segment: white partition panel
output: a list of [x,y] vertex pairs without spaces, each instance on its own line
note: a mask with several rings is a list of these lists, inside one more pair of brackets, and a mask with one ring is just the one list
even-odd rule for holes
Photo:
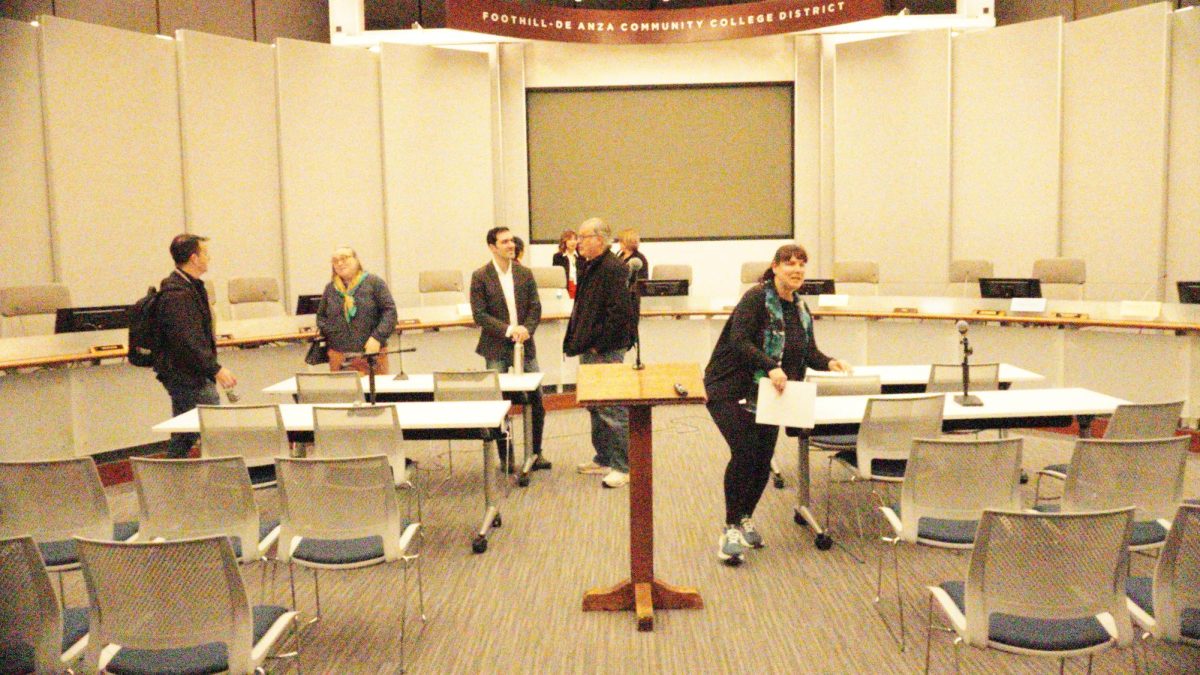
[[1087,299],[1158,299],[1163,265],[1166,185],[1167,81],[1169,66],[1169,4],[1158,3],[1065,24],[1063,35],[1063,118],[1062,255],[1087,259],[1088,267]]
[[460,269],[467,273],[490,259],[484,233],[496,224],[493,177],[493,139],[492,74],[487,53],[390,44],[384,44],[381,53],[383,104],[383,128],[387,200],[388,261],[394,293],[401,304],[415,305],[419,271],[435,269]]
[[795,52],[794,98],[793,171],[794,237],[806,247],[815,272],[821,245],[820,237],[821,205],[821,155],[816,151],[820,146],[822,117],[821,112],[821,41],[820,36],[796,36],[794,44]]
[[167,246],[172,236],[184,230],[175,41],[138,33],[46,16],[41,23],[44,109],[56,278],[69,286],[75,305],[132,303],[172,268]]
[[892,295],[940,294],[948,275],[950,196],[950,35],[945,31],[932,31],[838,45],[834,95],[835,119],[834,160],[835,260],[867,259],[879,262],[881,293]]
[[1166,273],[1168,287],[1163,300],[1172,301],[1177,299],[1175,281],[1200,279],[1200,207],[1200,6],[1174,12],[1172,20],[1172,43],[1170,105],[1169,171],[1166,252]]
[[993,262],[996,276],[1028,277],[1035,259],[1057,256],[1060,164],[1060,50],[1062,20],[1058,17],[990,30],[960,34],[953,39],[952,236],[951,259],[985,259]]
[[3,232],[3,243],[0,247],[0,287],[53,281],[40,85],[37,47],[39,30],[30,24],[0,19],[0,83],[0,129],[4,130],[0,150],[0,222]]
[[501,150],[500,165],[501,169],[495,180],[501,201],[501,206],[496,216],[496,222],[505,224],[525,240],[527,247],[526,260],[528,264],[528,246],[531,242],[530,231],[526,105],[525,86],[525,45],[518,43],[502,43],[497,46],[497,55],[499,66],[499,121]]
[[211,258],[210,273],[214,278],[269,277],[282,281],[282,239],[279,198],[279,173],[274,50],[268,45],[190,31],[179,31],[177,35],[180,80],[179,91],[182,134],[185,206],[188,231],[210,237]]
[[341,47],[284,39],[276,42],[285,289],[289,296],[321,292],[330,277],[329,253],[342,244],[355,248],[365,269],[386,278],[380,123],[379,67],[377,54],[364,49]]

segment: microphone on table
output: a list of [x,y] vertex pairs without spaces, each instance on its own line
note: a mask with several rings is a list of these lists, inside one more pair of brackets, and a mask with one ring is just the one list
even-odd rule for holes
[[631,258],[627,261],[627,265],[629,268],[629,276],[628,285],[631,286],[636,283],[636,278],[638,274],[643,268],[643,262],[638,258]]
[[640,292],[641,288],[636,279],[638,272],[643,269],[643,263],[639,258],[633,257],[628,260],[629,274],[628,284],[635,310],[634,343],[636,352],[634,370],[640,370],[644,369],[641,359],[640,328]]
[[962,383],[963,393],[954,397],[954,401],[960,405],[969,407],[982,406],[983,402],[980,398],[969,393],[969,358],[973,352],[968,339],[969,323],[963,319],[956,322],[956,329],[961,336],[961,341],[963,353],[962,368]]

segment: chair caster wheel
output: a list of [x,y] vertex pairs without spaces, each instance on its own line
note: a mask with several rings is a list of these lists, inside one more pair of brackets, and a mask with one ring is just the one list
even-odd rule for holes
[[481,554],[487,551],[488,547],[488,542],[486,538],[478,535],[472,540],[472,551],[477,554]]
[[832,538],[827,534],[823,533],[816,536],[814,540],[815,545],[818,550],[825,551],[831,549],[833,542]]
[[1023,485],[1028,484],[1030,479],[1029,474],[1023,468],[1020,473],[1019,483]]
[[807,527],[807,523],[799,512],[793,512],[793,520],[795,524]]
[[[496,528],[502,527],[503,524],[501,516],[498,513],[494,518],[492,522],[492,526]],[[485,542],[486,544],[486,539]]]
[[530,483],[530,477],[525,474],[519,476],[517,483],[519,487],[527,487]]
[[779,476],[774,479],[774,487],[777,489],[785,489],[786,485],[785,479],[781,476]]

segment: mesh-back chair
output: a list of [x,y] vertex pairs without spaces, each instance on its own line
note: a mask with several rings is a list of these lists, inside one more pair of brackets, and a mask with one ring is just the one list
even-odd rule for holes
[[[1165,438],[1174,435],[1179,426],[1180,419],[1185,401],[1123,404],[1118,406],[1109,420],[1104,436],[1105,439]],[[1043,476],[1065,481],[1069,465],[1065,463],[1055,463],[1047,466],[1040,470],[1035,485],[1036,502],[1043,500],[1040,489]]]
[[[201,457],[207,458],[222,457],[242,457],[248,470],[263,467],[272,467],[275,456],[289,456],[290,448],[280,408],[276,405],[225,405],[221,406],[199,405],[197,409],[201,438]],[[255,488],[267,488],[275,485],[273,471],[255,471],[251,479]]]
[[[1129,542],[1131,551],[1140,551],[1162,547],[1177,505],[1182,501],[1184,479],[1190,437],[1179,436],[1159,439],[1112,440],[1106,439],[1077,439],[1061,502],[1061,512],[1086,512],[1131,505],[1136,508]],[[1055,510],[1055,505],[1039,505],[1038,510]]]
[[271,277],[249,277],[245,278],[230,278],[227,288],[231,319],[246,319],[286,315],[286,311],[280,300],[279,281]]
[[994,277],[993,265],[990,261],[975,259],[951,260],[948,271],[950,297],[979,297],[979,288],[978,279],[983,278]]
[[374,455],[386,455],[393,470],[395,484],[403,485],[408,483],[402,431],[396,406],[392,405],[333,407],[313,406],[314,443],[311,456],[325,458],[358,457]]
[[[829,460],[830,483],[826,492],[826,519],[828,524],[832,504],[833,466],[838,465],[848,472],[851,482],[861,481],[872,483],[898,483],[903,480],[907,460],[914,438],[938,438],[941,434],[944,403],[944,394],[894,398],[870,398],[867,402],[855,449],[836,452]],[[877,495],[883,504],[887,502],[882,496]]]
[[297,402],[306,404],[359,403],[365,400],[360,374],[356,370],[330,373],[297,373],[295,377],[297,386]]
[[60,672],[81,655],[87,643],[88,621],[88,608],[61,609],[37,547],[31,536],[0,538],[0,673]]
[[1186,504],[1180,506],[1175,515],[1172,527],[1155,568],[1153,577],[1136,577],[1127,579],[1128,605],[1132,618],[1143,630],[1157,638],[1173,642],[1181,642],[1200,647],[1200,505]]
[[296,612],[279,606],[250,606],[229,538],[225,535],[165,542],[119,543],[80,539],[78,543],[91,606],[91,631],[88,648],[88,666],[99,671],[150,673],[204,673],[211,672],[252,673],[270,658],[290,655],[271,655],[274,648],[287,634],[295,632]]
[[421,306],[430,306],[453,305],[467,302],[467,298],[464,292],[463,274],[461,270],[444,269],[420,271],[418,279],[418,287]]
[[[439,371],[433,373],[434,401],[484,401],[501,400],[503,396],[499,381],[499,375],[496,371],[480,370],[468,371]],[[448,466],[452,473],[452,446],[447,452]],[[509,466],[503,467],[506,471],[512,470],[510,454]],[[497,439],[497,443],[502,443],[503,439]],[[485,464],[488,457],[485,452]]]
[[53,461],[0,462],[0,537],[31,535],[38,546],[47,569],[58,575],[60,601],[64,603],[62,573],[79,568],[79,559],[73,536],[125,540],[137,533],[137,523],[113,523],[101,481],[94,461],[91,456]]
[[[807,373],[804,381],[816,384],[817,396],[828,396],[879,395],[882,391],[880,377],[876,375],[861,376],[816,375]],[[824,435],[812,436],[809,447],[820,450],[836,451],[853,449],[857,443],[858,434],[846,434],[842,435]]]
[[219,535],[230,536],[236,557],[243,562],[262,560],[278,537],[278,520],[260,520],[245,463],[241,457],[222,457],[179,460],[132,458],[131,463],[139,509],[140,533],[142,538],[174,540]]
[[1086,260],[1077,258],[1048,258],[1034,261],[1031,276],[1040,281],[1042,296],[1049,299],[1070,300],[1082,300],[1084,296],[1084,288],[1086,281]]
[[[926,393],[962,393],[962,364],[932,364],[930,370],[930,376],[926,386]],[[998,390],[1000,386],[998,362],[988,364],[969,364],[968,369],[968,383],[971,391],[985,391]]]
[[[884,536],[881,541],[892,544],[894,584],[897,595],[901,651],[905,644],[904,605],[898,566],[898,545],[902,542],[952,549],[968,549],[973,548],[979,521],[985,509],[1021,510],[1020,473],[1022,454],[1022,438],[993,440],[915,439],[907,465],[899,504],[879,507],[892,532],[892,536]],[[881,549],[878,560],[876,602],[881,600],[884,553]]]
[[402,563],[400,666],[403,670],[408,568],[416,565],[420,615],[425,620],[419,555],[415,550],[415,539],[420,527],[420,522],[401,522],[390,466],[385,456],[328,459],[277,459],[280,492],[281,530],[278,558],[288,563],[293,605],[295,601],[294,563],[313,569],[317,619],[321,616],[318,570],[344,570],[397,561]]
[[957,667],[960,642],[979,648],[993,648],[1018,654],[1066,658],[1086,655],[1090,658],[1096,652],[1116,646],[1125,647],[1132,643],[1132,629],[1124,595],[1127,553],[1125,547],[1132,519],[1132,508],[1079,514],[1046,514],[985,511],[981,519],[965,582],[951,581],[927,588],[931,592],[925,670],[928,674],[936,607],[955,634],[955,661]]

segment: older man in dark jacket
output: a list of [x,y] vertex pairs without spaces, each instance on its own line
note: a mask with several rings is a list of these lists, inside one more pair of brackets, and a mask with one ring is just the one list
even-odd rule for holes
[[[632,345],[636,316],[628,285],[629,271],[625,264],[611,252],[611,230],[600,218],[591,218],[580,225],[578,251],[588,262],[581,266],[573,309],[564,340],[564,353],[568,356],[579,356],[581,365],[623,362],[626,351]],[[592,461],[578,466],[577,471],[586,474],[604,474],[604,487],[617,488],[628,484],[629,417],[627,409],[619,406],[589,408],[595,456]]]
[[[213,320],[205,286],[200,277],[207,271],[210,258],[206,238],[190,234],[180,234],[172,240],[170,251],[177,268],[161,282],[155,311],[159,342],[154,365],[157,377],[170,395],[173,415],[179,415],[201,404],[215,405],[221,403],[215,384],[231,390],[237,383],[235,375],[217,362]],[[199,436],[195,433],[173,434],[168,445],[168,455],[173,458],[185,458]]]

